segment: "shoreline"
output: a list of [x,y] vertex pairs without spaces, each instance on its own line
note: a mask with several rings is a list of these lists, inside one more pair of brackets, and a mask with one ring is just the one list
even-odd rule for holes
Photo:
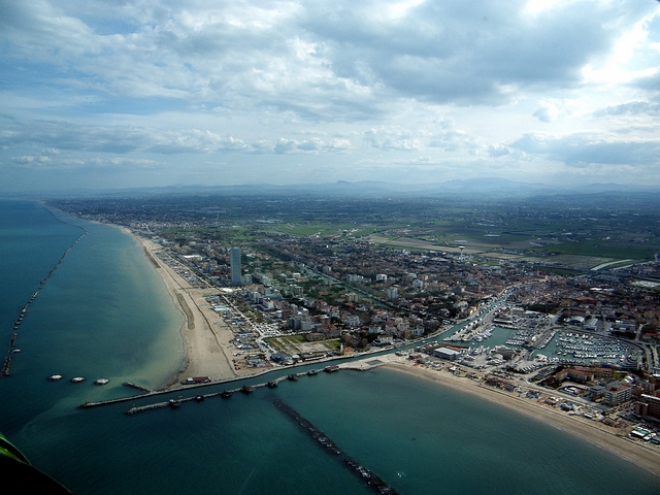
[[623,431],[577,415],[569,415],[565,412],[540,403],[535,399],[523,398],[514,393],[509,392],[476,382],[469,378],[456,376],[444,370],[431,370],[399,361],[390,361],[385,366],[389,369],[408,374],[418,378],[428,380],[448,388],[472,395],[507,408],[575,436],[624,459],[660,477],[660,447],[641,443],[628,438]]
[[[177,371],[172,374],[160,390],[167,391],[190,388],[180,383],[187,377],[208,376],[213,383],[252,377],[253,373],[234,369],[229,350],[233,333],[224,320],[210,308],[203,296],[219,293],[217,289],[195,289],[170,266],[160,260],[156,254],[162,248],[154,242],[136,235],[125,227],[115,226],[134,239],[143,250],[145,256],[160,276],[177,310],[182,314],[183,320],[180,330],[184,347],[184,359]],[[660,477],[660,448],[627,438],[624,432],[578,415],[571,415],[541,403],[534,399],[522,398],[515,394],[480,383],[466,377],[458,377],[446,371],[432,370],[396,360],[390,360],[385,366],[390,369],[438,384],[497,404],[575,436],[624,459]]]
[[179,273],[157,256],[162,247],[150,240],[138,236],[125,227],[114,225],[120,230],[134,239],[141,248],[146,259],[151,263],[163,282],[172,302],[182,316],[183,321],[179,329],[183,342],[184,358],[180,366],[166,381],[159,390],[173,390],[185,386],[180,383],[185,379],[191,377],[207,377],[213,382],[238,378],[248,375],[234,369],[229,351],[234,334],[222,317],[212,310],[204,298],[218,293],[217,289],[192,287]]

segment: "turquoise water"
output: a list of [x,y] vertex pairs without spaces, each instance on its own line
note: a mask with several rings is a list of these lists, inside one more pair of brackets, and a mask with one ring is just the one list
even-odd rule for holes
[[[246,394],[186,403],[176,410],[162,409],[131,416],[124,415],[130,403],[83,410],[76,407],[84,401],[131,395],[120,383],[125,380],[156,388],[178,369],[183,357],[179,329],[181,320],[156,273],[146,260],[136,242],[116,229],[55,216],[37,203],[0,201],[0,325],[0,342],[8,351],[13,321],[45,275],[86,228],[89,233],[74,245],[44,285],[20,327],[17,345],[24,352],[14,355],[10,377],[0,379],[0,429],[39,467],[79,494],[210,493],[243,494],[360,494],[373,493],[335,458],[328,455],[273,405],[273,398],[280,398],[328,434],[341,449],[384,479],[401,494],[445,493],[450,494],[594,494],[622,492],[657,494],[658,478],[586,442],[492,404],[389,369],[321,374]],[[90,382],[103,376],[112,382],[104,387],[94,387]],[[80,374],[88,381],[73,386],[67,379]],[[45,380],[53,372],[66,376],[60,383]],[[207,393],[225,388],[217,386],[203,390]]]

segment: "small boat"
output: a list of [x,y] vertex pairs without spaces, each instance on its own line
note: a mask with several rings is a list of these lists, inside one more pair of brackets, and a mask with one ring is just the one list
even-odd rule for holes
[[204,400],[205,399],[203,395],[196,395],[195,398],[196,401],[200,402]]
[[177,408],[180,406],[180,402],[179,401],[174,399],[170,399],[168,402],[169,406],[172,408]]
[[100,378],[100,379],[95,380],[94,384],[99,386],[106,385],[109,381],[109,380],[104,378]]
[[84,377],[75,377],[70,380],[71,383],[80,383],[86,380],[85,379]]
[[339,370],[339,366],[335,365],[331,366],[328,366],[324,368],[324,371],[328,373],[335,372]]
[[307,371],[307,375],[311,376],[315,375],[319,373],[319,370],[317,369],[314,369]]
[[291,374],[287,376],[287,379],[291,381],[296,381],[298,378],[296,374]]
[[246,393],[250,393],[254,390],[254,386],[244,385],[241,390],[242,392],[248,394]]
[[58,381],[62,379],[62,375],[56,374],[52,375],[47,379],[50,381]]
[[268,387],[270,388],[274,388],[278,386],[278,385],[277,381],[269,381],[267,384]]
[[229,398],[233,395],[232,394],[230,391],[226,390],[220,393],[220,397],[225,398]]

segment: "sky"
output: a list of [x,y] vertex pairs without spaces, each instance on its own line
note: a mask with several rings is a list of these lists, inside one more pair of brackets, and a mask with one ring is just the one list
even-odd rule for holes
[[0,0],[0,192],[62,191],[198,185],[275,184],[322,184],[340,181],[383,181],[396,184],[430,184],[448,181],[497,178],[550,185],[607,183],[660,186],[660,2],[653,0],[331,0],[289,1],[267,0]]

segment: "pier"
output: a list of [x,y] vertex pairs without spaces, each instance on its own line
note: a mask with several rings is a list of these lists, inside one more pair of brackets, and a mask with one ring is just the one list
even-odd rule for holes
[[341,451],[335,443],[322,431],[316,427],[308,420],[301,416],[296,410],[284,403],[279,398],[273,401],[276,407],[284,413],[295,423],[299,426],[300,430],[318,443],[325,451],[331,455],[336,456],[342,459],[347,468],[376,492],[382,494],[390,494],[395,495],[398,493],[388,485],[377,475]]
[[135,389],[148,394],[152,393],[152,391],[146,388],[139,385],[134,384],[130,382],[123,382],[122,385],[131,388]]
[[[195,396],[180,400],[179,403],[184,403],[199,397],[204,398],[211,398],[219,396],[226,399],[239,392],[248,393],[261,388],[274,388],[284,381],[293,381],[306,376],[315,376],[321,371],[333,372],[343,370],[365,371],[386,364],[387,360],[383,360],[381,357],[333,366],[328,366],[322,369],[314,369],[291,374],[273,379],[263,383],[243,386],[239,388],[229,389],[218,392],[203,395],[199,394]],[[132,396],[91,402],[87,401],[77,407],[82,408],[91,408],[160,396],[173,394],[187,390],[192,390],[212,386],[219,386],[219,382],[194,385],[184,389],[153,391],[129,382],[123,382],[124,386],[138,390],[145,393]],[[171,404],[167,402],[162,402],[153,405],[133,407],[125,414],[133,414],[163,408]],[[233,383],[244,379],[231,379],[226,383]]]
[[[169,407],[177,407],[184,403],[195,401],[201,401],[218,397],[226,399],[237,393],[250,393],[256,389],[276,386],[279,382],[287,380],[287,377],[280,377],[280,378],[256,385],[245,385],[241,387],[207,394],[199,394],[185,398],[171,399],[168,401],[160,402],[143,406],[134,406],[125,412],[126,415],[131,415],[158,409]],[[125,399],[118,399],[107,401],[100,403],[86,403],[80,406],[83,408],[105,405],[112,403],[125,402],[128,400],[146,397],[165,393],[170,394],[174,392],[154,392],[149,394],[137,396]]]

